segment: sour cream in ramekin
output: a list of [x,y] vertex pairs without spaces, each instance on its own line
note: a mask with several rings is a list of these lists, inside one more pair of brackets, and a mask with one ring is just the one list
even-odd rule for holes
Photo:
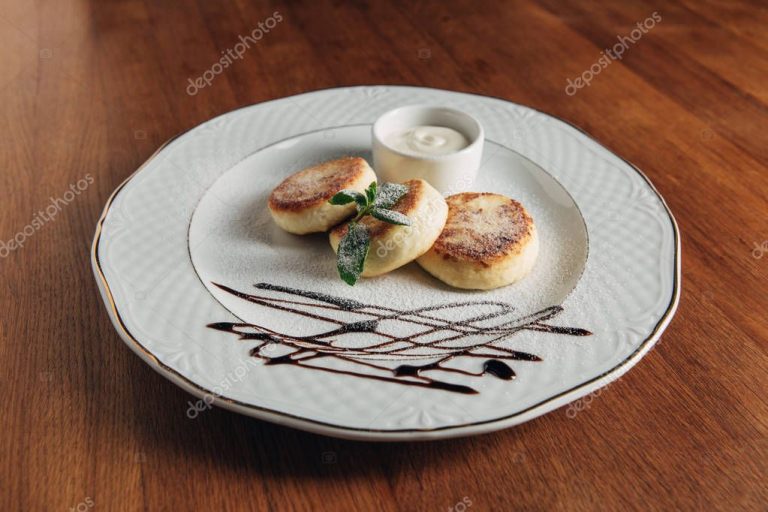
[[460,132],[451,128],[440,126],[426,126],[422,125],[391,133],[384,141],[392,148],[405,153],[412,152],[421,156],[442,156],[454,153],[468,146],[469,142],[466,136]]
[[451,108],[414,105],[396,108],[384,114],[374,123],[372,131],[374,170],[382,182],[402,182],[412,179],[424,179],[443,194],[451,194],[470,190],[475,180],[481,161],[484,139],[484,130],[475,118],[463,112]]

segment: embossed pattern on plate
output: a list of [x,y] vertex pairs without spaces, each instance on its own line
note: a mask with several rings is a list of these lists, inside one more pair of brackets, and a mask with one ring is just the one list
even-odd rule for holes
[[[319,91],[243,108],[212,120],[171,141],[113,195],[97,230],[93,254],[94,271],[116,327],[127,344],[159,372],[198,397],[212,396],[218,405],[260,418],[316,432],[350,438],[387,440],[440,438],[481,433],[517,424],[559,407],[621,376],[650,349],[673,314],[679,295],[679,241],[676,225],[664,202],[639,171],[566,123],[534,110],[498,99],[437,90],[406,87],[357,87]],[[395,106],[414,103],[445,105],[468,111],[482,121],[489,139],[520,154],[548,172],[568,191],[583,215],[589,236],[589,257],[578,285],[564,302],[557,324],[588,328],[594,335],[573,340],[533,331],[515,341],[515,349],[538,354],[544,361],[516,364],[517,379],[511,382],[487,377],[474,382],[478,395],[459,395],[438,390],[410,388],[327,373],[303,372],[300,368],[260,365],[248,356],[249,347],[227,333],[205,328],[205,323],[238,320],[210,294],[196,274],[190,259],[187,235],[194,209],[213,184],[226,172],[262,148],[300,134],[335,127],[372,123],[380,114]],[[487,148],[485,160],[494,158],[493,148]],[[451,377],[452,382],[462,383],[460,375]],[[442,302],[438,291],[432,302]]]

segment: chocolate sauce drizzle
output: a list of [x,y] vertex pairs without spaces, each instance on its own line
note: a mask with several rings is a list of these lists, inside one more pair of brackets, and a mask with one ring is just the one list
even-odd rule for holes
[[[545,323],[564,310],[559,306],[551,306],[529,315],[515,317],[512,305],[494,301],[476,301],[456,302],[404,311],[392,307],[371,305],[344,298],[265,283],[253,285],[258,291],[275,293],[277,297],[262,294],[247,294],[217,283],[212,284],[239,298],[269,308],[299,315],[333,327],[311,336],[287,335],[257,324],[225,322],[207,324],[209,328],[239,335],[239,339],[260,342],[250,350],[250,355],[263,360],[265,365],[291,365],[314,370],[466,394],[478,394],[473,388],[436,379],[424,373],[435,371],[481,377],[487,374],[502,380],[513,380],[516,376],[514,370],[504,361],[542,361],[538,356],[501,346],[500,342],[521,331],[535,331],[574,336],[589,336],[591,332],[578,328],[556,326]],[[484,358],[481,372],[474,372],[447,365],[450,361],[461,357]],[[412,360],[433,358],[431,363],[387,365],[384,361]],[[356,321],[341,320],[338,313],[363,317]],[[410,334],[397,336],[387,331],[403,332],[403,328],[419,329]],[[490,311],[465,318],[470,308]],[[266,353],[282,348],[284,354],[271,356]],[[364,340],[360,340],[362,332],[369,336]],[[322,365],[322,360],[336,364]],[[368,372],[357,371],[361,367]]]

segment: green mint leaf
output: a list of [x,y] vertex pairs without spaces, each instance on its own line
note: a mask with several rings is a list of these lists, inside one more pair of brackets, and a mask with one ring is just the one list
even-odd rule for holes
[[375,181],[369,184],[364,194],[356,191],[344,190],[335,195],[330,202],[334,204],[347,204],[355,201],[357,214],[348,225],[347,231],[340,241],[337,250],[337,267],[339,275],[347,284],[354,285],[361,276],[370,246],[370,235],[366,227],[357,222],[368,214],[381,221],[397,225],[411,225],[411,220],[406,216],[389,208],[395,205],[408,191],[408,186],[400,184],[386,183],[380,187]]
[[357,201],[359,197],[364,197],[360,193],[355,191],[349,190],[342,190],[334,195],[328,202],[334,205],[342,205]]
[[365,214],[369,207],[369,203],[367,197],[367,192],[365,196],[364,194],[358,193],[355,199],[358,216],[358,218]]
[[384,183],[379,189],[374,202],[374,207],[386,209],[390,208],[400,200],[408,191],[408,187],[402,184]]
[[395,211],[374,207],[370,212],[373,217],[379,220],[392,224],[411,226],[411,220],[403,214]]
[[377,194],[377,183],[374,181],[369,184],[369,186],[366,190],[366,196],[368,204],[373,204]]
[[370,237],[366,227],[353,221],[348,227],[347,232],[341,240],[337,250],[337,267],[340,277],[348,284],[352,286],[361,276],[370,245]]

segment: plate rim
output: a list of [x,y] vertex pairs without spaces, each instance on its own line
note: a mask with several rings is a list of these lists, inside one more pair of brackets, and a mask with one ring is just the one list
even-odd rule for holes
[[[212,397],[210,403],[236,412],[282,425],[290,426],[315,433],[356,440],[392,441],[409,440],[425,440],[485,433],[513,426],[546,413],[569,402],[568,397],[586,389],[597,389],[618,379],[631,368],[653,347],[669,324],[677,309],[681,294],[681,246],[679,226],[667,203],[646,174],[633,163],[612,151],[583,129],[564,119],[541,110],[496,96],[409,85],[370,84],[364,85],[322,88],[242,106],[215,116],[175,135],[164,142],[133,172],[119,184],[109,196],[97,223],[91,249],[91,263],[101,295],[113,325],[124,342],[151,367],[167,379],[198,398]],[[649,335],[637,348],[616,366],[579,384],[514,413],[497,418],[466,423],[428,428],[382,429],[350,427],[304,417],[240,401],[220,395],[197,384],[176,370],[164,364],[132,334],[123,321],[102,268],[98,250],[104,223],[114,201],[127,184],[134,178],[173,141],[207,123],[245,109],[278,101],[324,91],[361,89],[367,87],[390,87],[440,91],[493,99],[521,106],[557,120],[576,130],[636,171],[660,201],[669,219],[674,235],[674,264],[672,296],[668,305]],[[544,410],[550,404],[556,404],[550,409]]]

